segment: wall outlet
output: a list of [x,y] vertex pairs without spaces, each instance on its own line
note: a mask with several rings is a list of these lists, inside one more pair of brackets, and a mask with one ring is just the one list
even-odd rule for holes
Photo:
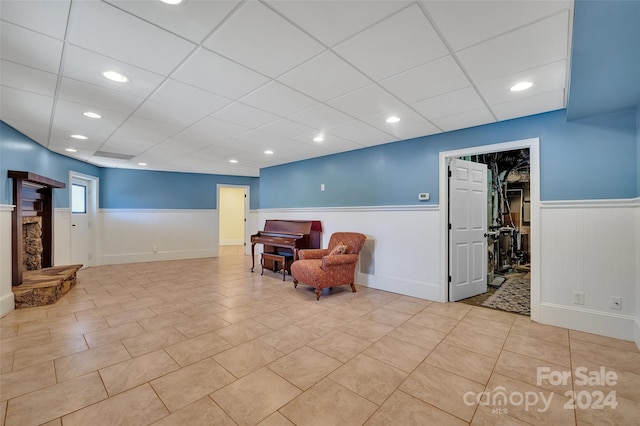
[[325,191],[325,185],[323,182],[320,187],[321,191]]
[[610,299],[610,308],[612,309],[621,310],[621,297],[611,296]]
[[153,248],[153,252],[156,253],[157,253],[157,245],[154,245]]
[[574,291],[573,294],[573,303],[577,305],[584,305],[584,292]]

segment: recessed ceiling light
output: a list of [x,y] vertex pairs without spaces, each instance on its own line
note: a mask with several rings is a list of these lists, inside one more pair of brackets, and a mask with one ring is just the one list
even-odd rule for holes
[[322,142],[324,141],[324,137],[321,135],[319,135],[315,137],[314,136],[313,141],[318,142]]
[[532,82],[524,81],[525,82],[520,82],[511,87],[510,90],[515,92],[520,91],[522,91],[530,88],[533,84]]
[[103,117],[99,114],[94,112],[88,111],[86,112],[84,112],[83,115],[90,118],[94,118],[98,119]]
[[396,123],[400,121],[400,118],[396,116],[392,116],[386,119],[387,124],[388,123]]
[[238,160],[234,159],[229,160],[230,163],[238,163]]
[[82,140],[86,140],[89,138],[85,136],[80,134],[74,134],[69,136],[72,138]]
[[183,0],[159,0],[162,1],[164,3],[171,5],[177,5],[183,2]]
[[78,151],[77,150],[72,148],[66,148],[65,151],[68,152],[74,153]]
[[143,162],[139,162],[138,165],[143,166],[147,166],[147,163]]
[[264,153],[268,155],[270,155],[274,154],[274,152],[270,150],[265,150]]
[[103,73],[104,77],[115,82],[124,83],[129,81],[129,78],[124,75],[114,71],[107,71]]

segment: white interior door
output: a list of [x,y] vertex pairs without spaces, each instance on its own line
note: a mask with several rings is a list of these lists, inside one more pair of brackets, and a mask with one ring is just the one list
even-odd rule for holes
[[91,206],[90,199],[90,182],[77,178],[72,178],[71,203],[72,216],[71,221],[71,260],[72,264],[83,264],[86,268],[90,263],[91,258],[90,241],[90,228],[91,224],[90,217],[90,210]]
[[449,242],[450,260],[449,271],[450,275],[449,292],[449,301],[456,301],[487,292],[487,244],[485,235],[487,231],[487,165],[453,158],[450,163],[449,196],[449,215],[450,221]]

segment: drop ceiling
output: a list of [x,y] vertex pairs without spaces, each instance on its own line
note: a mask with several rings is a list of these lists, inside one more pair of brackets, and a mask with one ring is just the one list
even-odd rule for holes
[[[565,108],[573,16],[573,1],[340,1],[216,1],[190,0],[173,7],[158,0],[0,1],[1,30],[0,119],[52,151],[100,166],[250,176],[258,176],[260,168]],[[114,83],[101,75],[110,69],[128,76],[129,83]],[[532,81],[532,89],[511,93],[509,87],[523,80]],[[86,110],[101,114],[100,120],[84,117]],[[391,115],[401,118],[396,124],[385,121]],[[72,139],[71,134],[85,135],[87,140]],[[322,134],[323,142],[313,141]]]

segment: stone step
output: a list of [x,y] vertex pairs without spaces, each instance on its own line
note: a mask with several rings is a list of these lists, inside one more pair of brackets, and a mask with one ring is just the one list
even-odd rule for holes
[[23,274],[23,282],[21,285],[12,287],[15,300],[15,309],[48,305],[54,303],[76,285],[76,273],[84,265],[80,264],[75,265],[67,265],[57,266],[31,271],[25,271]]

